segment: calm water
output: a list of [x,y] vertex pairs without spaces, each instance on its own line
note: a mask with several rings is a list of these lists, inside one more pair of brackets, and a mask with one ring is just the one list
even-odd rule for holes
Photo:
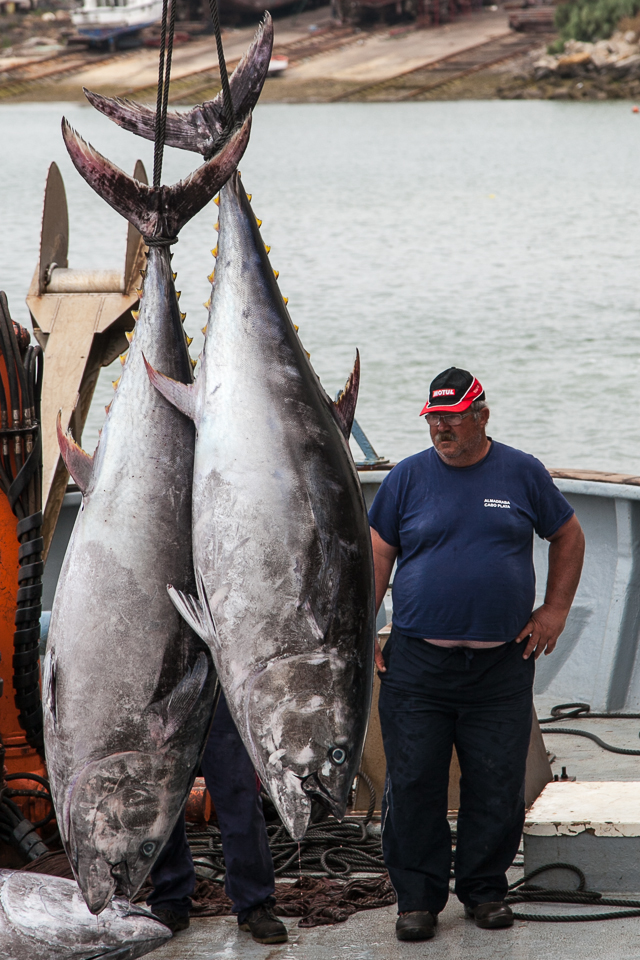
[[[432,376],[451,364],[470,368],[485,386],[492,409],[492,436],[535,453],[548,465],[640,472],[640,273],[640,120],[626,103],[462,102],[389,105],[265,105],[256,111],[252,141],[241,168],[281,283],[316,369],[330,394],[344,383],[358,345],[364,369],[357,417],[379,452],[396,460],[426,444],[426,426],[418,417]],[[120,130],[87,106],[38,104],[0,106],[0,287],[6,290],[16,319],[26,322],[24,298],[36,263],[44,179],[51,159],[61,165],[70,207],[70,267],[116,267],[123,261],[126,224],[83,183],[66,157],[58,128],[62,112],[99,149],[128,171],[140,155],[151,171],[152,146]],[[216,217],[211,206],[183,230],[174,260],[188,332],[201,342]],[[104,371],[83,444],[93,449],[114,376]],[[173,182],[196,166],[196,156],[168,150],[164,180]]]

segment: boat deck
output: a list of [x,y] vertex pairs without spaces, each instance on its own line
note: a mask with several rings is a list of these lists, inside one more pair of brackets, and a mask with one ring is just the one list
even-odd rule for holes
[[[453,897],[440,917],[436,937],[430,942],[413,944],[396,941],[394,930],[396,914],[395,906],[358,913],[344,923],[333,926],[299,929],[296,920],[287,920],[290,942],[282,945],[265,946],[254,943],[249,934],[240,932],[234,917],[193,920],[190,929],[180,933],[152,954],[154,960],[293,960],[393,960],[431,956],[440,960],[576,960],[637,960],[640,955],[640,918],[586,923],[543,923],[517,922],[511,929],[499,931],[480,930],[471,922],[464,919],[461,905]],[[579,908],[563,906],[561,911],[568,913]]]
[[[328,960],[388,960],[428,956],[445,960],[575,960],[637,960],[640,955],[640,918],[594,922],[517,922],[511,930],[481,931],[471,922],[464,919],[462,907],[453,894],[440,918],[436,937],[427,943],[413,944],[397,942],[394,931],[396,912],[395,906],[358,913],[342,924],[305,929],[299,929],[297,919],[286,919],[290,940],[288,944],[267,946],[256,944],[247,933],[240,932],[234,917],[192,920],[191,927],[153,953],[154,960]],[[567,773],[581,780],[640,780],[640,758],[607,752],[588,739],[564,735],[551,735],[546,738],[547,749],[557,756],[551,768],[560,775],[562,766],[567,766]],[[558,726],[587,730],[616,746],[640,750],[640,720],[579,720],[561,721]],[[521,911],[567,914],[593,913],[595,908],[564,905],[520,906]],[[553,703],[539,698],[537,702],[538,716],[546,718]],[[513,881],[522,874],[515,868],[511,872]]]

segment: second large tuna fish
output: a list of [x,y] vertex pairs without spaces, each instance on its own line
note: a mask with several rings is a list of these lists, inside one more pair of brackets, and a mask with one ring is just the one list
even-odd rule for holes
[[175,383],[149,369],[154,384],[197,424],[193,496],[193,543],[198,599],[171,590],[174,601],[190,624],[210,646],[230,710],[258,772],[291,835],[299,840],[307,829],[313,796],[324,801],[339,818],[344,815],[348,793],[358,768],[369,714],[373,669],[374,597],[372,558],[365,504],[348,444],[358,387],[358,361],[340,401],[333,403],[322,388],[299,339],[280,292],[256,220],[237,174],[220,191],[219,248],[202,368],[195,385]]
[[[214,704],[215,674],[207,646],[182,622],[166,594],[166,579],[193,579],[190,527],[194,427],[150,386],[142,355],[187,383],[193,377],[172,274],[170,248],[182,226],[216,194],[236,166],[248,143],[250,118],[238,130],[218,140],[218,152],[184,181],[172,186],[150,187],[130,178],[90,147],[65,124],[64,137],[75,167],[99,194],[137,227],[150,245],[140,312],[121,378],[93,459],[81,451],[69,437],[59,436],[65,463],[83,491],[83,502],[64,561],[53,608],[43,680],[46,755],[60,833],[88,908],[96,914],[103,910],[116,890],[131,898],[140,887],[169,836],[185,802],[203,749]],[[253,51],[272,41],[260,30]],[[262,79],[266,73],[263,56],[259,57]]]

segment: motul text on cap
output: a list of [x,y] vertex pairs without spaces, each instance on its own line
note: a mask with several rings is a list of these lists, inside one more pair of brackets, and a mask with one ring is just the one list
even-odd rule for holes
[[464,411],[476,400],[485,400],[485,395],[482,385],[470,372],[456,367],[451,367],[438,375],[430,384],[429,397],[420,414],[422,416],[429,412],[443,412],[456,413]]

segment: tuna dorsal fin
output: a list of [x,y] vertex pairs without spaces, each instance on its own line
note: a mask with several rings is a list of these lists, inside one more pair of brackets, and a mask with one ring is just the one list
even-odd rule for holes
[[230,137],[216,156],[203,164],[187,178],[171,186],[152,187],[134,179],[105,158],[78,135],[64,117],[62,123],[63,138],[73,164],[90,186],[113,208],[136,227],[144,238],[174,239],[184,225],[215,196],[236,168],[247,146],[250,134],[251,118],[247,117],[242,126]]
[[61,411],[59,411],[56,424],[57,434],[59,446],[63,460],[68,471],[84,495],[88,488],[91,479],[93,466],[93,457],[89,455],[77,445],[70,433],[65,434],[62,429],[61,416]]
[[215,648],[218,643],[218,632],[207,596],[201,572],[197,571],[197,577],[199,599],[175,589],[171,584],[167,586],[168,593],[177,610],[190,627],[207,643],[210,648]]
[[337,422],[347,441],[349,440],[354,419],[359,389],[360,373],[360,362],[359,351],[356,349],[356,357],[353,369],[346,383],[345,387],[335,402],[331,401],[332,409]]
[[[169,146],[200,153],[207,159],[213,157],[223,146],[226,136],[226,125],[223,96],[222,91],[213,99],[182,113],[168,112],[166,119],[165,143]],[[257,103],[267,75],[273,46],[273,26],[271,15],[267,12],[256,33],[254,40],[229,78],[229,84],[234,113],[236,121],[243,121]],[[155,110],[133,101],[119,98],[107,98],[84,88],[84,95],[94,107],[126,130],[149,140],[155,140]]]
[[143,353],[143,358],[149,378],[154,387],[174,406],[192,420],[196,422],[199,378],[195,383],[185,384],[170,378],[156,371],[148,362]]
[[208,665],[206,656],[202,651],[198,656],[194,665],[184,676],[171,693],[150,707],[150,711],[161,719],[160,742],[165,743],[181,728],[193,709],[203,689],[208,673]]

